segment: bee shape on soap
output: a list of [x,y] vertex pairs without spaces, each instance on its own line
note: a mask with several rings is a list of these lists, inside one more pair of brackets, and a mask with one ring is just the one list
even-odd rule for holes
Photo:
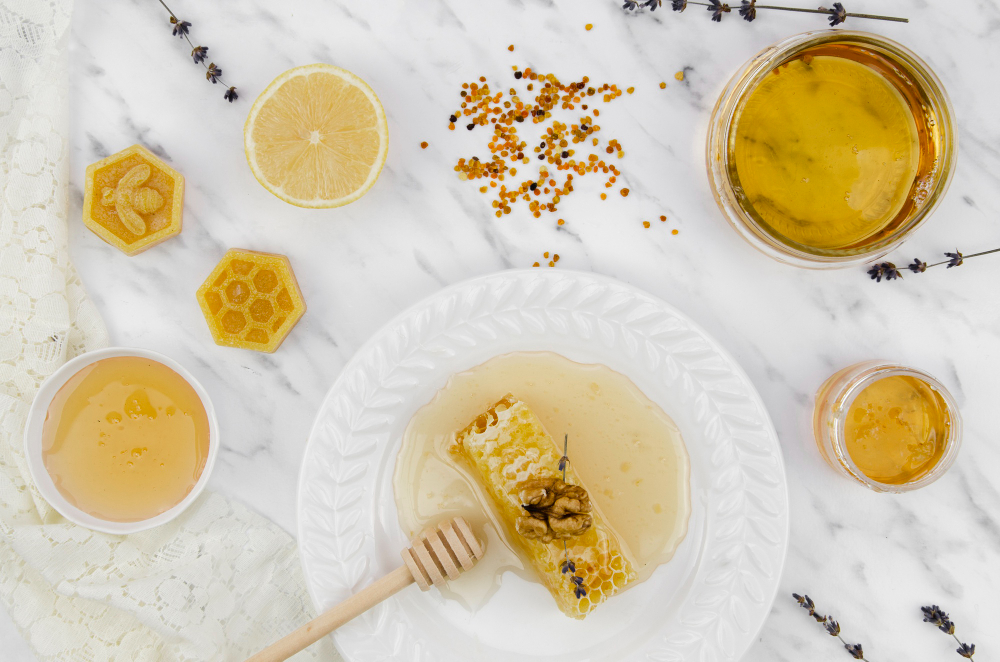
[[271,353],[275,351],[305,311],[306,307],[288,259],[281,255],[231,248],[197,291],[197,298],[216,344]]
[[86,226],[105,241],[128,255],[135,255],[181,232],[184,185],[183,176],[141,145],[135,145],[87,167],[83,211],[83,220]]
[[162,207],[164,202],[163,198],[157,190],[149,187],[140,187],[150,176],[152,171],[150,165],[142,164],[133,167],[119,180],[115,188],[105,187],[102,194],[102,204],[108,207],[113,207],[123,225],[133,234],[140,237],[146,233],[147,227],[142,216],[154,213]]

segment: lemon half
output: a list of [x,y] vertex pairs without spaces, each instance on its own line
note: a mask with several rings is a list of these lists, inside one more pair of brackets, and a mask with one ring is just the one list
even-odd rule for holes
[[245,153],[254,176],[272,194],[293,205],[310,208],[329,208],[341,206],[357,200],[373,186],[387,158],[388,131],[385,113],[377,96],[367,83],[349,71],[329,64],[314,64],[294,68],[278,76],[260,95],[253,104],[244,127]]

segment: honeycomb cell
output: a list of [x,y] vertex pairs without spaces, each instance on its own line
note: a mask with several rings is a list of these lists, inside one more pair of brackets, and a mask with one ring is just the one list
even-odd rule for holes
[[269,352],[275,351],[305,311],[305,304],[287,258],[283,256],[240,249],[230,249],[198,290],[197,297],[215,342],[220,345]]
[[274,312],[273,306],[268,299],[257,299],[250,305],[249,310],[251,318],[256,322],[265,323],[273,316]]
[[222,309],[223,305],[222,299],[217,292],[213,291],[206,292],[206,303],[213,314],[217,314]]
[[221,317],[222,327],[226,332],[232,334],[237,333],[243,329],[247,323],[245,316],[241,312],[234,310],[229,310]]
[[276,275],[272,270],[262,269],[254,276],[254,285],[257,290],[262,293],[267,294],[274,290],[278,283],[278,279]]
[[277,294],[276,300],[280,308],[285,311],[289,311],[293,309],[294,305],[287,289],[283,289]]
[[254,267],[254,263],[244,260],[235,259],[230,262],[230,267],[234,273],[245,276],[250,274]]
[[247,332],[245,337],[247,341],[260,344],[266,344],[269,338],[267,332],[259,328],[254,328]]
[[179,233],[182,228],[184,177],[141,145],[134,145],[87,167],[84,189],[83,221],[86,226],[105,241],[131,257]]
[[227,299],[231,305],[238,306],[249,299],[251,293],[247,284],[239,280],[234,280],[229,282],[225,289]]

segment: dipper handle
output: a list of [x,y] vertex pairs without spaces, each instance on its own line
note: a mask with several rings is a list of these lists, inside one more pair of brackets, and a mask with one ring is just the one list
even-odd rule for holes
[[423,590],[428,590],[430,586],[456,577],[462,572],[471,568],[483,555],[485,550],[464,518],[458,517],[443,523],[414,539],[410,548],[402,551],[403,565],[250,658],[245,662],[280,662],[309,646],[331,632],[414,582]]

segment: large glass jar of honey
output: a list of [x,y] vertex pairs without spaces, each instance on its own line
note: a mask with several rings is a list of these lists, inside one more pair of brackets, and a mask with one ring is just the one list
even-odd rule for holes
[[827,30],[799,35],[769,47],[745,65],[730,82],[715,107],[709,128],[707,162],[712,191],[726,218],[747,241],[770,256],[798,266],[815,268],[847,266],[877,259],[896,247],[927,218],[947,190],[954,169],[957,139],[950,102],[939,80],[922,60],[901,45],[875,34]]

